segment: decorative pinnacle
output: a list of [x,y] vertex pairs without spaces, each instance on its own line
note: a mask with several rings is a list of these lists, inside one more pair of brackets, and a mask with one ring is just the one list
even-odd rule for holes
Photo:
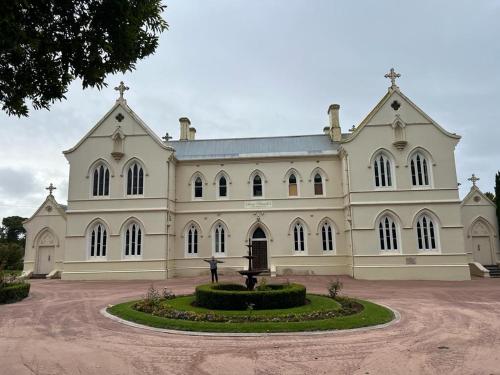
[[395,82],[397,78],[401,77],[401,74],[395,72],[394,68],[391,68],[389,73],[385,74],[384,78],[389,78],[391,81],[391,89],[397,89],[399,88],[396,84]]
[[476,177],[474,173],[473,173],[471,177],[467,179],[469,180],[467,181],[471,181],[473,185],[473,187],[476,187],[476,182],[480,180],[480,178]]
[[123,95],[126,90],[129,90],[129,87],[125,86],[123,81],[121,81],[119,86],[115,87],[114,89],[117,91],[119,91],[120,95],[118,99],[116,100],[120,101],[123,101],[124,99]]
[[48,187],[44,188],[47,190],[49,190],[49,195],[52,196],[53,194],[52,195],[53,190],[54,190],[58,189],[52,185],[54,184],[50,183]]

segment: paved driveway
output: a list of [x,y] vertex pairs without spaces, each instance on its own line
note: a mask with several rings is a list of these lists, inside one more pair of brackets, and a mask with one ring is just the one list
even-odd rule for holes
[[[101,316],[99,310],[108,304],[128,300],[143,294],[151,282],[74,282],[55,280],[33,280],[32,285],[32,297],[20,303],[0,306],[0,375],[21,374],[237,374],[435,374],[500,374],[500,280],[477,279],[467,282],[383,281],[379,282],[361,281],[344,278],[344,292],[349,295],[373,300],[390,306],[401,312],[402,318],[400,322],[385,329],[320,336],[240,338],[218,337],[195,337],[157,333],[129,327]],[[192,292],[193,286],[205,280],[198,278],[154,282],[158,288],[167,286],[178,294]],[[293,281],[305,283],[310,291],[324,292],[329,277],[294,277]]]

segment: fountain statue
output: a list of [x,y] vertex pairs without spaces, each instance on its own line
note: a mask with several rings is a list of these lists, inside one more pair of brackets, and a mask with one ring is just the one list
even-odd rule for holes
[[247,278],[245,282],[247,289],[247,290],[251,291],[255,288],[254,287],[257,282],[257,280],[255,276],[259,275],[262,271],[263,270],[253,270],[252,260],[256,257],[252,255],[252,243],[250,237],[246,246],[248,247],[248,255],[242,257],[249,260],[249,265],[247,270],[238,271],[239,273]]

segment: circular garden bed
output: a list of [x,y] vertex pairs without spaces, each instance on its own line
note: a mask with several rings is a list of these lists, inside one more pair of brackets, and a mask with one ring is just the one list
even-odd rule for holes
[[167,295],[163,298],[152,287],[144,300],[127,302],[109,307],[107,311],[111,314],[123,319],[152,327],[177,330],[205,332],[229,332],[254,333],[313,331],[349,329],[383,324],[393,320],[394,314],[390,309],[367,301],[343,297],[334,299],[324,295],[306,294],[305,287],[299,284],[267,285],[259,290],[249,292],[242,286],[234,286],[237,284],[214,284],[198,286],[194,295],[179,296]]

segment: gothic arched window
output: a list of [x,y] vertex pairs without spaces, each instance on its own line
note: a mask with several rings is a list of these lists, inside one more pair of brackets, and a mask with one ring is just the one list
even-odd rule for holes
[[189,227],[186,234],[186,242],[187,254],[190,255],[197,255],[198,253],[198,231],[197,227],[193,224],[189,226]]
[[219,187],[218,189],[219,197],[227,197],[227,181],[225,176],[221,176],[219,179],[218,183]]
[[105,226],[100,223],[96,223],[92,228],[89,233],[89,258],[101,258],[106,257],[107,245],[107,231]]
[[295,175],[296,174],[291,174],[288,179],[288,195],[291,196],[298,196],[298,190],[297,179]]
[[378,225],[380,246],[380,250],[385,251],[396,251],[399,249],[398,242],[398,232],[397,225],[390,215],[384,215],[380,220]]
[[425,214],[422,214],[417,221],[416,229],[417,233],[417,241],[419,250],[437,250],[437,242],[436,235],[437,229],[435,224],[431,217]]
[[134,162],[128,167],[127,176],[127,195],[142,195],[144,191],[144,171],[142,166],[138,162]]
[[203,196],[203,182],[201,178],[199,176],[195,178],[194,185],[194,197],[197,198],[202,198]]
[[326,222],[321,226],[322,246],[323,251],[333,251],[334,249],[334,243],[332,226],[330,223]]
[[219,255],[225,255],[226,251],[226,232],[225,227],[221,224],[217,224],[214,230],[213,236],[214,238],[214,254]]
[[305,250],[305,237],[304,228],[302,224],[298,222],[294,225],[293,231],[294,235],[294,250],[297,252],[304,252]]
[[138,257],[142,256],[142,245],[143,241],[141,228],[137,222],[131,222],[126,228],[125,232],[124,247],[124,257]]
[[93,175],[92,196],[109,196],[109,179],[110,175],[109,170],[107,166],[101,163],[94,168]]
[[314,177],[314,194],[317,195],[323,195],[323,180],[322,176],[318,173],[316,173]]
[[373,163],[375,183],[375,187],[388,187],[392,186],[392,169],[391,162],[387,156],[383,153],[379,153],[374,159]]
[[257,174],[253,178],[252,184],[253,182],[252,190],[254,198],[255,197],[262,197],[263,195],[263,191],[262,180],[261,176]]
[[429,167],[429,163],[426,157],[420,152],[417,152],[411,157],[410,164],[412,183],[413,186],[429,186],[430,184]]

